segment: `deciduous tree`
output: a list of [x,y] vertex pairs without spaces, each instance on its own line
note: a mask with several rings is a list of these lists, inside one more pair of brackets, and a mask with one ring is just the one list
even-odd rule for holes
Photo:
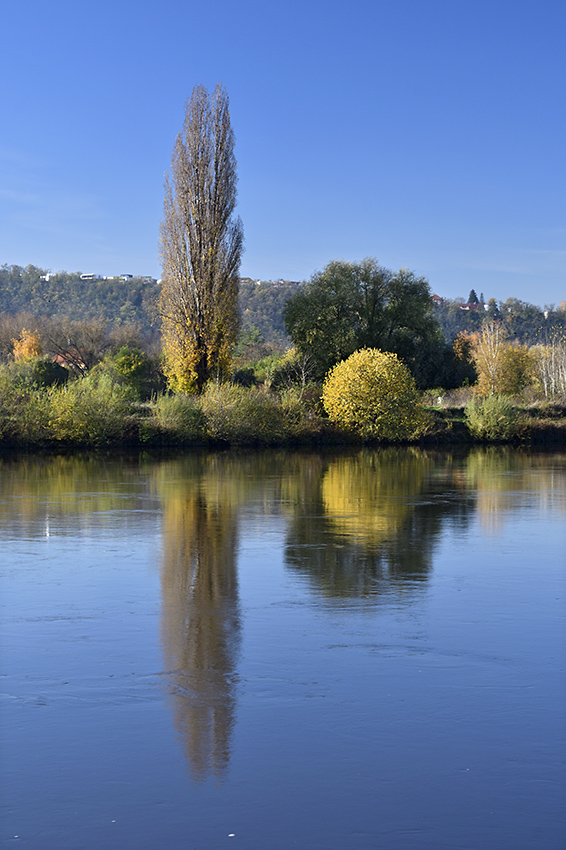
[[19,338],[13,340],[13,351],[15,360],[27,360],[40,357],[43,352],[40,336],[37,332],[27,331],[24,327],[20,334]]
[[284,311],[286,326],[295,345],[300,352],[311,355],[321,376],[339,361],[343,360],[360,348],[371,347],[397,353],[409,367],[418,380],[427,371],[426,359],[438,354],[442,348],[441,332],[433,316],[430,290],[426,280],[403,268],[395,273],[379,265],[375,259],[368,258],[359,263],[333,261],[320,272],[314,274],[309,283],[287,301]]
[[540,344],[531,348],[530,353],[533,359],[533,371],[546,397],[551,397],[561,393],[566,393],[566,337],[564,333],[555,332],[550,335],[545,344]]
[[498,392],[498,386],[501,379],[502,359],[503,352],[507,346],[507,331],[501,322],[489,321],[483,324],[481,333],[475,339],[472,356],[478,375],[478,390],[481,395],[488,395]]
[[234,136],[230,120],[228,95],[219,84],[210,98],[204,86],[196,86],[186,106],[183,129],[177,138],[172,156],[171,171],[165,182],[164,218],[161,227],[162,287],[160,305],[166,373],[171,387],[178,391],[200,391],[210,377],[220,376],[227,371],[239,325],[238,302],[238,274],[243,245],[243,231],[240,219],[235,217],[237,173],[234,152]]
[[42,331],[45,351],[79,375],[83,376],[101,360],[106,352],[111,347],[107,324],[104,319],[76,320],[65,317],[61,317],[45,321]]
[[[471,345],[471,356],[478,374],[477,388],[478,394],[484,396],[496,394],[517,395],[532,381],[534,366],[534,357],[529,352],[527,347],[516,342],[509,342],[507,329],[501,321],[486,321],[481,332],[470,337]],[[460,334],[455,343],[460,340]]]

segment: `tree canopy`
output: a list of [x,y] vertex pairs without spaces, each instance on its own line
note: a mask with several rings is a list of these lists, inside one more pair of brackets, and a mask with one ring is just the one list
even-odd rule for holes
[[393,272],[379,265],[375,259],[367,258],[359,263],[332,261],[321,271],[314,274],[309,283],[287,301],[284,308],[284,316],[287,330],[295,345],[300,351],[313,357],[320,375],[325,374],[334,364],[345,359],[362,347],[375,348],[398,354],[418,379],[426,368],[426,359],[431,350],[442,350],[442,339],[440,329],[432,314],[431,294],[427,280],[404,268]]

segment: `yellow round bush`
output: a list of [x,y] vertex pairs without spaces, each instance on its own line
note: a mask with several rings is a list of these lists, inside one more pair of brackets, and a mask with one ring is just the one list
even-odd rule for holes
[[425,428],[426,418],[415,382],[407,367],[399,360],[396,354],[383,352],[378,349],[360,349],[330,370],[324,381],[322,401],[330,420],[341,426],[359,433],[362,437],[390,441],[403,441],[415,438]]

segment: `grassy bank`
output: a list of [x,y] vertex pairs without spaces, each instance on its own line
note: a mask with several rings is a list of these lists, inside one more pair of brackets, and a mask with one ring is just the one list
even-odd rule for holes
[[[210,385],[201,397],[162,395],[141,403],[132,388],[112,381],[107,375],[94,374],[61,386],[41,387],[32,382],[0,380],[0,447],[48,450],[69,448],[148,447],[203,447],[343,445],[361,443],[360,438],[331,424],[321,408],[319,391],[314,388],[296,389],[274,392],[264,388],[246,388],[232,384]],[[428,415],[427,425],[415,443],[434,445],[483,442],[513,442],[537,445],[566,445],[566,406],[544,402],[529,403],[497,398],[478,403],[469,392],[450,398],[429,394],[422,399]]]
[[418,442],[424,444],[446,444],[511,443],[539,445],[566,445],[566,406],[547,404],[525,406],[517,403],[513,408],[516,418],[516,429],[507,436],[488,437],[482,438],[471,433],[466,416],[466,407],[451,407],[431,409],[432,422],[427,432],[420,437]]

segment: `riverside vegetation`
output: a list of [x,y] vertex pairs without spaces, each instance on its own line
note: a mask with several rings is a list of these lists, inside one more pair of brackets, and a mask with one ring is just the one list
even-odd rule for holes
[[[229,377],[209,380],[199,394],[172,393],[166,383],[158,348],[148,348],[134,327],[110,328],[102,320],[26,320],[32,329],[18,328],[18,316],[11,318],[11,340],[6,333],[0,365],[0,446],[41,448],[133,446],[249,446],[333,444],[356,442],[467,442],[518,441],[549,444],[566,442],[566,341],[558,332],[544,342],[528,347],[511,338],[503,322],[487,319],[476,333],[460,332],[441,361],[455,366],[449,388],[419,385],[400,355],[365,346],[345,356],[360,340],[343,335],[343,357],[321,377],[320,359],[304,345],[275,353],[258,330],[241,332]],[[429,333],[428,352],[440,343]],[[424,373],[416,360],[416,375]]]
[[[164,388],[157,367],[142,352],[123,347],[117,352],[108,352],[104,359],[82,375],[54,364],[51,359],[28,353],[0,366],[0,447],[54,449],[81,447],[200,447],[213,446],[333,445],[357,442],[421,442],[425,443],[515,441],[538,443],[566,443],[564,394],[545,395],[540,385],[532,383],[516,397],[498,393],[478,395],[478,386],[467,386],[447,392],[440,388],[420,392],[400,359],[374,350],[361,351],[331,370],[323,387],[309,379],[304,360],[291,351],[264,371],[264,380],[247,387],[234,380],[208,383],[200,395],[172,394]],[[380,382],[379,369],[386,371],[385,380]],[[359,380],[360,363],[365,376]],[[372,368],[372,360],[378,361],[378,369]]]
[[[0,352],[0,444],[5,447],[208,446],[256,446],[367,442],[419,442],[521,441],[537,444],[566,442],[566,336],[558,329],[530,345],[519,342],[500,318],[486,317],[478,330],[460,332],[449,346],[433,322],[427,283],[406,272],[393,274],[366,260],[361,265],[334,263],[313,277],[312,284],[286,299],[286,326],[296,344],[286,349],[269,346],[259,328],[244,329],[236,342],[229,371],[210,377],[199,393],[173,393],[166,380],[159,344],[145,340],[134,325],[113,326],[101,319],[80,320],[63,317],[27,317],[3,314]],[[325,333],[336,351],[329,361]],[[319,321],[318,309],[325,309],[324,324]]]

